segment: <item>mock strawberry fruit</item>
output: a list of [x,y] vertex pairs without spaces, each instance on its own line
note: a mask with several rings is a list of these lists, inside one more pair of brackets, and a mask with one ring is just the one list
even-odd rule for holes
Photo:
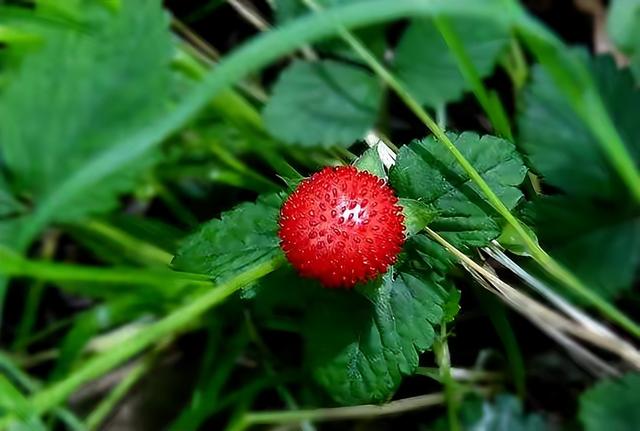
[[290,262],[302,276],[318,279],[325,287],[353,287],[356,283],[369,281],[386,272],[389,266],[395,262],[405,240],[402,210],[392,189],[380,177],[349,167],[327,168],[302,181],[282,206],[279,218],[281,246]]

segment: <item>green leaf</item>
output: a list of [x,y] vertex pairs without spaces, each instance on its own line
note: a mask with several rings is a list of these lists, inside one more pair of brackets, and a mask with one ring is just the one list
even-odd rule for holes
[[607,18],[607,30],[613,40],[618,46],[622,50],[630,56],[631,63],[630,67],[635,76],[637,82],[640,82],[640,0],[613,0],[609,8],[609,14]]
[[[172,45],[167,16],[158,0],[126,1],[118,13],[95,4],[83,7],[83,15],[90,32],[61,27],[48,29],[44,46],[23,60],[19,71],[7,81],[0,96],[0,151],[13,180],[13,188],[17,193],[27,195],[37,203],[52,195],[70,176],[104,151],[166,111],[169,106],[168,94]],[[118,204],[117,195],[131,190],[137,178],[154,160],[147,152],[143,157],[125,160],[121,168],[100,182],[78,190],[73,199],[52,217],[57,221],[66,221],[110,209]],[[47,157],[33,157],[44,153]]]
[[[397,47],[394,66],[398,76],[408,87],[419,102],[434,108],[460,99],[465,92],[471,89],[459,70],[457,62],[432,20],[421,19],[414,21],[404,33]],[[450,18],[451,28],[459,37],[480,77],[485,77],[491,74],[500,54],[509,42],[509,34],[506,28],[494,24],[488,25],[476,19],[465,17]]]
[[431,222],[437,217],[437,213],[431,208],[420,201],[412,199],[402,198],[398,201],[403,209],[403,214],[405,218],[404,222],[405,226],[405,232],[407,236],[412,236],[420,232]]
[[[401,148],[395,165],[389,173],[390,182],[400,196],[419,200],[435,209],[439,214],[429,226],[457,247],[476,247],[483,246],[500,234],[499,218],[484,196],[456,161],[449,151],[432,137],[415,142]],[[479,137],[476,133],[466,132],[460,135],[448,134],[454,144],[474,167],[506,206],[511,210],[521,200],[522,194],[518,187],[524,179],[526,169],[514,146],[506,140],[490,136]]]
[[418,278],[407,273],[400,273],[394,278],[390,272],[379,282],[360,287],[357,292],[340,291],[327,293],[326,297],[308,310],[305,332],[306,350],[315,378],[337,402],[343,404],[382,403],[391,397],[401,382],[403,375],[410,375],[417,369],[419,354],[431,347],[435,337],[434,327],[442,322],[445,316],[443,310],[451,289],[435,279],[427,277]]
[[19,421],[12,423],[9,429],[13,431],[44,431],[47,429],[25,397],[4,375],[0,375],[0,415],[8,413],[16,416]]
[[433,272],[443,275],[447,274],[454,268],[457,263],[456,259],[452,254],[439,244],[430,238],[423,234],[419,234],[408,238],[404,248],[407,255],[412,258],[408,263],[428,273]]
[[354,162],[354,166],[360,170],[366,171],[381,178],[386,178],[386,174],[383,163],[380,158],[376,147],[367,150]]
[[261,198],[255,203],[244,203],[229,212],[223,213],[220,219],[215,219],[203,225],[199,231],[187,238],[173,261],[174,268],[184,271],[209,275],[213,280],[221,280],[232,277],[247,268],[270,260],[280,253],[277,223],[281,199],[278,195],[268,195]]
[[482,401],[475,398],[469,399],[464,403],[460,413],[461,419],[464,429],[472,431],[543,431],[552,429],[551,425],[546,422],[542,416],[535,414],[526,414],[519,399],[511,395],[504,394],[497,397],[494,402]]
[[631,288],[640,265],[640,211],[627,203],[606,203],[555,196],[538,199],[534,204],[533,209],[537,233],[543,248],[556,258],[590,286],[598,291],[603,297],[612,298]]
[[[542,175],[543,181],[561,190],[565,195],[538,199],[532,207],[534,224],[542,247],[603,296],[609,299],[630,288],[640,261],[640,213],[630,200],[626,188],[603,154],[597,141],[573,111],[548,75],[541,69],[535,69],[533,81],[527,91],[519,118],[520,132],[520,144],[528,154],[533,168]],[[635,113],[640,107],[640,94],[628,71],[619,71],[610,57],[597,57],[591,63],[592,72],[603,100],[618,130],[634,158],[640,162],[640,134]]]
[[299,332],[304,341],[306,357],[304,363],[308,364],[315,379],[339,404],[379,403],[387,401],[399,386],[403,376],[414,373],[418,365],[418,355],[430,348],[435,338],[434,326],[453,318],[458,309],[459,292],[436,274],[420,275],[414,273],[390,271],[378,280],[351,290],[325,288],[315,281],[301,278],[290,268],[284,268],[260,280],[252,302],[257,318],[273,327],[280,327]]
[[640,373],[630,373],[619,379],[602,381],[581,395],[580,402],[579,417],[584,426],[586,431],[635,431],[640,429],[640,411],[637,407],[640,403]]
[[[533,79],[526,90],[518,121],[520,131],[519,144],[527,154],[533,169],[542,175],[545,182],[575,196],[602,197],[623,196],[627,189],[621,181],[602,152],[596,139],[573,110],[548,74],[540,67],[534,67],[533,72]],[[640,91],[634,84],[628,71],[619,71],[610,57],[598,57],[592,63],[592,72],[602,98],[618,130],[632,155],[640,163],[640,130],[637,126],[637,113],[640,108]]]
[[362,137],[375,123],[382,100],[382,85],[373,75],[361,68],[327,60],[318,62],[310,62],[296,61],[281,74],[273,89],[273,94],[264,109],[263,114],[267,128],[272,135],[287,143],[304,146],[331,146],[335,145],[348,146]]

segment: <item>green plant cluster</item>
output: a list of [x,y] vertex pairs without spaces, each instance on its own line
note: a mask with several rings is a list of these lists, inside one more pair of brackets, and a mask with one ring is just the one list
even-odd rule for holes
[[[640,430],[639,324],[640,218],[640,1],[613,0],[605,23],[612,50],[629,65],[622,68],[610,54],[594,55],[582,47],[570,47],[515,0],[274,0],[268,13],[274,28],[251,37],[220,58],[160,0],[36,0],[32,2],[0,2],[0,430],[100,429],[137,384],[153,375],[158,363],[191,337],[200,336],[196,375],[162,430],[238,429],[297,422],[307,431],[327,420],[373,418],[431,405],[447,406],[436,418],[417,418],[413,429],[536,430],[581,427],[589,431]],[[397,264],[377,280],[351,290],[328,289],[298,276],[286,261],[277,236],[279,207],[301,178],[327,165],[353,164],[383,178],[395,190],[405,211],[407,240]],[[559,418],[527,402],[526,336],[511,326],[508,305],[529,319],[535,310],[521,307],[519,292],[549,304],[486,256],[490,247],[510,252],[518,267],[568,306],[606,322],[607,330],[586,324],[582,338],[626,343],[601,380],[584,379],[571,416]],[[465,311],[465,298],[472,298],[499,335],[507,364],[497,384],[486,387],[458,377],[453,342],[457,320]],[[117,371],[122,371],[114,386],[86,409],[73,401],[82,391]],[[439,393],[398,399],[408,383],[432,379]],[[196,18],[226,12],[230,4],[210,0],[194,12]],[[268,412],[257,407],[266,393],[277,394]],[[473,107],[462,121],[448,115],[463,105]],[[49,305],[53,297],[78,306],[61,309]],[[239,378],[242,361],[259,363]],[[492,275],[504,289],[486,286]],[[259,16],[261,8],[242,10]]]

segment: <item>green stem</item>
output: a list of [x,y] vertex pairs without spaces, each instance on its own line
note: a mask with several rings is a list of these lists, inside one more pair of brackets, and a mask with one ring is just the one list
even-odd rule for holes
[[484,85],[479,73],[470,58],[462,42],[450,24],[448,19],[442,15],[433,19],[435,24],[456,60],[459,68],[466,81],[471,85],[472,90],[478,101],[488,116],[497,134],[513,142],[513,136],[507,115],[503,106],[499,98],[495,92],[488,91]]
[[517,39],[513,38],[510,42],[510,49],[506,56],[502,62],[502,66],[510,77],[515,90],[514,96],[517,96],[518,92],[523,88],[526,83],[529,74],[528,65],[520,44]]
[[[40,386],[40,382],[37,382],[15,365],[5,354],[0,352],[0,375],[6,375],[11,378],[12,381],[16,382],[30,393],[38,390]],[[83,423],[75,416],[75,414],[64,408],[55,408],[52,412],[54,416],[58,418],[63,423],[68,426],[66,428],[72,431],[83,430],[87,430]]]
[[219,145],[211,145],[210,149],[218,158],[240,174],[252,179],[260,185],[260,191],[264,191],[268,192],[279,191],[281,187],[262,175],[250,168],[242,161],[225,148]]
[[381,406],[373,405],[362,405],[349,407],[325,408],[308,410],[252,412],[246,414],[233,429],[237,431],[243,430],[253,425],[260,425],[294,423],[307,421],[336,421],[389,416],[442,404],[445,400],[444,394],[436,393],[393,401]]
[[440,379],[444,387],[447,407],[447,413],[450,431],[461,431],[458,415],[458,395],[456,390],[457,386],[455,381],[452,377],[451,373],[450,358],[447,340],[446,323],[441,326],[440,336],[434,345],[434,352],[439,369]]
[[91,413],[86,420],[86,425],[89,430],[97,430],[100,426],[113,410],[127,394],[139,380],[143,377],[150,367],[152,363],[152,358],[147,358],[136,365],[111,391],[108,395]]
[[212,285],[207,277],[199,274],[184,273],[168,270],[135,269],[126,267],[104,268],[69,264],[53,263],[45,261],[31,261],[5,248],[0,248],[0,273],[14,277],[19,276],[56,282],[81,282],[94,283],[98,282],[122,284],[139,284],[166,287],[168,283],[184,284]]
[[155,185],[159,196],[162,201],[171,212],[181,223],[190,228],[193,229],[193,227],[198,225],[198,220],[195,216],[178,198],[173,192],[162,183],[158,182]]
[[[245,315],[246,319],[245,319],[250,337],[256,345],[262,356],[262,364],[267,374],[267,375],[275,377],[277,374],[276,370],[271,361],[271,353],[263,339],[262,339],[258,330],[254,324],[248,311]],[[281,398],[289,410],[298,410],[299,408],[298,404],[288,388],[284,384],[279,382],[275,388]],[[301,425],[302,431],[315,431],[315,427],[308,421],[304,421]]]
[[[33,329],[36,324],[39,306],[45,289],[45,285],[43,281],[37,281],[30,284],[24,309],[20,323],[17,329],[17,334],[12,348],[19,351],[25,348],[26,342],[31,335]],[[57,247],[59,235],[57,232],[50,232],[44,236],[40,254],[43,259],[48,261],[52,259],[55,253]]]
[[447,109],[445,104],[444,103],[437,106],[435,113],[436,118],[436,122],[439,127],[443,129],[446,129],[447,121]]
[[[232,122],[241,126],[248,126],[256,130],[264,130],[264,127],[261,115],[245,98],[232,89],[228,88],[220,92],[208,102],[211,108],[219,114]],[[176,65],[194,78],[201,80],[207,75],[208,68],[204,66],[183,49],[181,49],[175,61]]]
[[111,225],[96,219],[83,222],[80,227],[85,229],[110,241],[116,244],[123,249],[125,254],[135,257],[136,261],[145,264],[165,267],[169,266],[174,256],[162,249],[154,245],[139,239]]
[[[636,336],[640,339],[640,326],[615,307],[604,300],[591,290],[576,277],[545,252],[495,193],[473,166],[456,147],[447,135],[397,78],[354,36],[342,26],[335,17],[334,25],[338,33],[352,48],[397,95],[406,105],[427,127],[454,157],[470,178],[479,188],[492,206],[518,234],[534,259],[539,264],[552,276],[558,280],[580,297],[598,309],[606,316]],[[316,10],[321,9],[314,0],[303,0],[307,5]],[[640,188],[640,179],[636,185]]]
[[[151,325],[118,347],[88,361],[67,378],[49,387],[33,396],[30,401],[36,411],[41,414],[63,402],[79,387],[103,375],[137,354],[166,337],[181,331],[188,327],[192,321],[200,317],[208,310],[221,303],[233,294],[245,286],[275,270],[285,261],[281,255],[255,266],[207,291],[187,304],[180,306],[164,318]],[[0,423],[0,429],[5,429],[11,422],[11,418],[4,418]]]

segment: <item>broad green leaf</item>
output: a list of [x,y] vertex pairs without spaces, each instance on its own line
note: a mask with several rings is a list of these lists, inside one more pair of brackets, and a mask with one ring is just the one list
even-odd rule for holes
[[603,296],[610,299],[618,294],[631,288],[640,265],[640,211],[625,203],[604,203],[556,196],[543,198],[535,202],[533,208],[536,228],[542,247]]
[[383,91],[381,83],[370,73],[358,67],[327,60],[316,62],[297,61],[283,71],[273,89],[273,94],[264,109],[263,114],[266,125],[271,134],[286,143],[304,146],[331,146],[335,145],[348,146],[362,137],[375,123],[382,100]]
[[458,309],[459,292],[440,277],[429,273],[424,274],[390,271],[378,280],[349,290],[324,288],[313,280],[302,279],[290,268],[283,268],[260,281],[252,302],[257,318],[273,327],[281,327],[298,332],[304,340],[305,361],[316,381],[340,404],[380,403],[387,401],[399,386],[403,376],[414,373],[418,365],[418,355],[430,348],[435,338],[434,327],[453,318]]
[[[400,149],[395,166],[389,171],[390,184],[395,188],[399,196],[418,200],[434,208],[439,214],[429,226],[458,247],[477,247],[485,245],[500,234],[499,218],[484,196],[442,144],[431,136],[421,141],[416,141]],[[524,179],[526,169],[514,146],[505,140],[491,136],[480,137],[474,133],[466,132],[460,135],[452,134],[448,135],[455,145],[480,174],[506,206],[511,210],[521,200],[522,194],[518,187]]]
[[243,203],[231,211],[223,213],[220,219],[215,219],[203,225],[199,231],[187,238],[174,259],[173,266],[179,270],[209,275],[214,280],[224,279],[236,275],[248,267],[268,260],[280,253],[277,222],[281,200],[278,195],[268,195],[261,198],[255,203]]
[[[534,79],[526,93],[519,120],[521,134],[519,142],[528,154],[533,169],[542,175],[543,181],[562,190],[564,195],[540,199],[532,206],[533,218],[541,245],[583,280],[607,298],[614,297],[631,286],[640,260],[640,214],[628,197],[627,190],[602,153],[598,143],[564,99],[549,76],[542,69],[535,69]],[[634,158],[640,162],[640,134],[635,113],[640,107],[640,94],[628,71],[619,71],[610,57],[600,57],[593,60],[591,67],[599,91],[618,130]]]
[[[622,183],[603,154],[597,141],[570,106],[549,75],[540,66],[533,69],[533,79],[525,93],[518,121],[520,132],[518,143],[527,154],[533,169],[540,174],[545,182],[575,196],[601,197],[623,196],[627,189]],[[618,130],[632,155],[640,162],[640,130],[637,126],[637,113],[640,108],[640,91],[634,84],[628,71],[619,71],[610,57],[597,57],[592,64],[592,72],[602,98]]]
[[622,50],[630,56],[630,67],[635,76],[637,82],[640,82],[640,0],[613,0],[609,8],[609,14],[607,20],[607,30],[613,40],[618,46]]
[[640,402],[640,373],[630,373],[617,380],[606,380],[601,382],[581,395],[580,402],[579,417],[584,426],[586,431],[637,431],[640,427],[640,410],[638,406]]
[[354,166],[360,170],[366,171],[377,176],[381,178],[386,178],[386,173],[382,162],[380,158],[378,153],[377,148],[370,148],[363,153],[354,163]]
[[391,397],[401,382],[402,376],[414,373],[418,365],[419,354],[430,348],[435,338],[434,327],[441,323],[445,316],[443,310],[451,289],[434,278],[424,277],[418,278],[407,273],[400,273],[394,278],[390,272],[379,282],[360,287],[357,292],[340,291],[328,293],[326,299],[314,304],[308,311],[305,332],[306,350],[315,378],[337,402],[343,404],[382,403]]
[[[397,47],[394,65],[397,75],[408,87],[413,95],[421,104],[436,107],[458,100],[471,88],[460,72],[456,60],[432,20],[420,19],[412,22],[401,38]],[[508,43],[509,33],[507,29],[495,24],[489,25],[472,18],[458,17],[450,19],[452,29],[460,39],[481,78],[491,74],[500,55]]]
[[444,276],[455,267],[457,260],[452,254],[439,244],[424,234],[411,236],[405,244],[404,250],[411,260],[408,263],[427,273],[434,272]]
[[[75,172],[131,133],[166,111],[170,104],[168,95],[172,46],[168,17],[158,0],[124,1],[118,13],[94,3],[83,8],[83,17],[90,32],[62,27],[49,29],[42,47],[22,60],[20,67],[2,89],[0,96],[0,151],[13,181],[13,189],[38,203],[53,193]],[[155,159],[148,154],[133,160],[127,158],[121,168],[99,183],[77,192],[74,199],[54,215],[55,221],[66,221],[110,209],[118,204],[118,194],[132,190],[135,180]],[[38,154],[46,154],[46,157],[34,157]]]
[[421,231],[432,221],[437,217],[437,213],[431,208],[420,201],[412,199],[402,198],[398,201],[403,209],[403,214],[405,218],[404,222],[405,226],[405,232],[407,236],[413,236]]
[[472,431],[544,431],[554,429],[542,416],[535,414],[526,414],[519,399],[514,396],[504,394],[496,397],[493,402],[485,401],[474,398],[465,401],[460,412],[461,422],[465,430]]

